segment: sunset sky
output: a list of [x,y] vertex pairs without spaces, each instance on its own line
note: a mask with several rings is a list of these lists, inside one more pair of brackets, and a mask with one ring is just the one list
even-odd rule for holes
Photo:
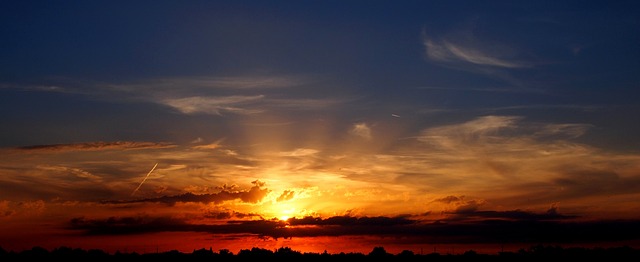
[[231,250],[286,247],[308,252],[368,252],[378,245],[395,254],[403,250],[453,252],[469,248],[493,251],[542,243],[590,246],[640,244],[640,1],[326,1],[0,1],[0,248],[17,251],[37,246],[52,248],[62,246],[143,252],[207,248]]

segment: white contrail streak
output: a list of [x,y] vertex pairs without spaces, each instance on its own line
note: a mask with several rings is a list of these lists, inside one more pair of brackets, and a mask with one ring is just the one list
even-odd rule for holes
[[155,169],[157,167],[158,163],[157,162],[144,178],[138,186],[132,193],[131,196],[133,196],[139,189],[142,185],[147,179],[150,175]]

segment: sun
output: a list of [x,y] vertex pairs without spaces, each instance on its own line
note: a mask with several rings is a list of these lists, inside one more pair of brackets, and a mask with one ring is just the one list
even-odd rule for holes
[[280,220],[281,221],[286,221],[291,218],[295,216],[297,210],[295,206],[291,203],[280,203],[275,206],[274,207],[272,213],[274,218],[276,218]]

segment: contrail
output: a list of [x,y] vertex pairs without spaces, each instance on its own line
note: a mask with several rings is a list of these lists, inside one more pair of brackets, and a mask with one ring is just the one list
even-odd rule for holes
[[158,163],[156,163],[153,167],[148,173],[138,186],[132,193],[131,196],[133,196],[139,189],[142,185],[147,179],[150,175],[155,169],[157,167]]

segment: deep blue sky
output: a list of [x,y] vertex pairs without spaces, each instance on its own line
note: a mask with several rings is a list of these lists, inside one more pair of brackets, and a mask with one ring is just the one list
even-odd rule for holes
[[[582,123],[597,126],[590,134],[595,144],[636,149],[640,144],[634,135],[640,130],[633,116],[638,114],[640,51],[639,10],[637,1],[325,1],[3,1],[0,10],[0,62],[2,142],[3,146],[146,138],[176,140],[168,132],[147,126],[172,129],[160,123],[170,118],[188,125],[200,117],[213,121],[217,116],[177,116],[151,100],[128,101],[126,96],[143,96],[142,92],[119,94],[107,86],[154,82],[159,79],[232,78],[271,77],[305,78],[305,88],[270,90],[211,91],[206,95],[262,95],[300,99],[356,97],[358,101],[343,105],[344,126],[354,121],[366,121],[370,114],[396,114],[410,117],[417,130],[435,123],[462,121],[489,114],[525,116],[535,121]],[[427,41],[435,45],[432,50],[449,45],[466,54],[495,60],[475,61],[449,54],[444,57],[429,57]],[[172,95],[182,98],[190,87],[178,83],[185,89]],[[317,114],[337,114],[316,109]],[[47,86],[57,86],[59,90],[45,90]],[[205,95],[201,90],[188,95]]]

